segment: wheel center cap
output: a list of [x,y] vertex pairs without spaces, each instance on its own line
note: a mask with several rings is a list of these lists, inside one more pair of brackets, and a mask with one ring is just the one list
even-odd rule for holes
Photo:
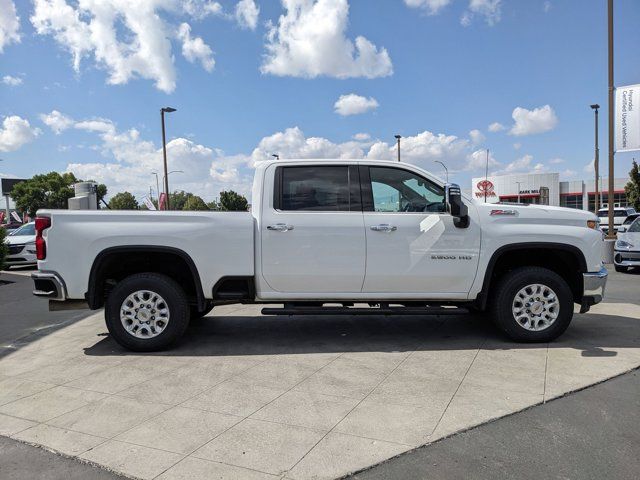
[[145,322],[149,320],[150,318],[150,312],[146,309],[140,309],[138,313],[138,319],[143,322]]
[[537,301],[533,303],[531,307],[531,312],[536,315],[540,315],[543,311],[544,310],[544,306],[542,302],[538,301]]

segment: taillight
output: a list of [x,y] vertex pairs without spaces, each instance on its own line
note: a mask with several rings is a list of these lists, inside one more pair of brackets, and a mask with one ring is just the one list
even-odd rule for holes
[[37,260],[44,260],[46,257],[46,244],[43,235],[44,230],[45,230],[51,226],[51,219],[47,217],[37,217],[35,221],[36,238],[35,243]]

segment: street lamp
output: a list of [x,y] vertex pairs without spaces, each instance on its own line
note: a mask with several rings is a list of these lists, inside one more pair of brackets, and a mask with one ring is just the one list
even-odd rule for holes
[[446,181],[447,185],[449,183],[448,178],[448,170],[446,166],[442,161],[437,160],[433,161],[442,165],[445,171],[446,175]]
[[598,123],[599,115],[598,117],[600,105],[598,104],[593,104],[589,106],[594,110],[595,118],[595,154],[594,159],[595,181],[595,214],[597,215],[599,208],[598,198],[599,194],[599,188],[598,184],[599,180],[599,143],[598,134],[599,130]]
[[158,209],[159,207],[159,198],[160,194],[159,187],[159,180],[158,173],[156,172],[151,172],[156,178],[156,185],[157,189],[156,191],[158,203]]
[[167,163],[166,145],[165,126],[165,113],[171,113],[176,111],[176,109],[171,107],[162,107],[161,110],[162,137],[163,152],[164,172],[164,187],[166,195],[166,210],[170,209],[168,194],[169,190],[168,182]]
[[279,154],[272,154],[272,158],[273,157],[277,160],[281,159],[280,158]]
[[397,141],[397,154],[398,162],[402,161],[401,160],[400,147],[400,139],[402,138],[401,135],[397,134],[396,133],[395,137]]

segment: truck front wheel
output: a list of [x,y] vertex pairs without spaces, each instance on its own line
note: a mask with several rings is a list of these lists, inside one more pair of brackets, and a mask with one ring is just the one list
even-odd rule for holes
[[105,317],[108,330],[113,339],[122,346],[133,351],[155,351],[164,349],[177,341],[184,333],[189,321],[189,306],[187,298],[181,287],[173,280],[167,276],[154,273],[142,273],[132,275],[117,283],[110,293],[105,306]]
[[491,316],[495,324],[513,340],[519,342],[549,342],[561,335],[568,327],[572,319],[573,313],[573,296],[570,288],[566,281],[553,271],[538,267],[522,267],[507,273],[500,278],[496,286],[495,295],[491,305]]

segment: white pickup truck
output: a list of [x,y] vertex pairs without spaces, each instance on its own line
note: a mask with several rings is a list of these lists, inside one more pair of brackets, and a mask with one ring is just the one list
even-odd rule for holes
[[107,327],[113,339],[128,349],[140,351],[160,350],[179,340],[190,320],[204,315],[217,305],[232,303],[274,304],[263,308],[263,314],[381,314],[426,315],[459,312],[463,310],[487,311],[499,328],[517,342],[549,342],[564,332],[572,319],[575,302],[583,313],[602,300],[607,276],[601,260],[602,238],[596,216],[589,212],[546,206],[482,203],[462,196],[459,189],[410,164],[378,161],[314,160],[260,162],[255,171],[251,212],[176,212],[40,210],[36,222],[39,272],[34,273],[35,295],[50,298],[50,308],[104,307]]

